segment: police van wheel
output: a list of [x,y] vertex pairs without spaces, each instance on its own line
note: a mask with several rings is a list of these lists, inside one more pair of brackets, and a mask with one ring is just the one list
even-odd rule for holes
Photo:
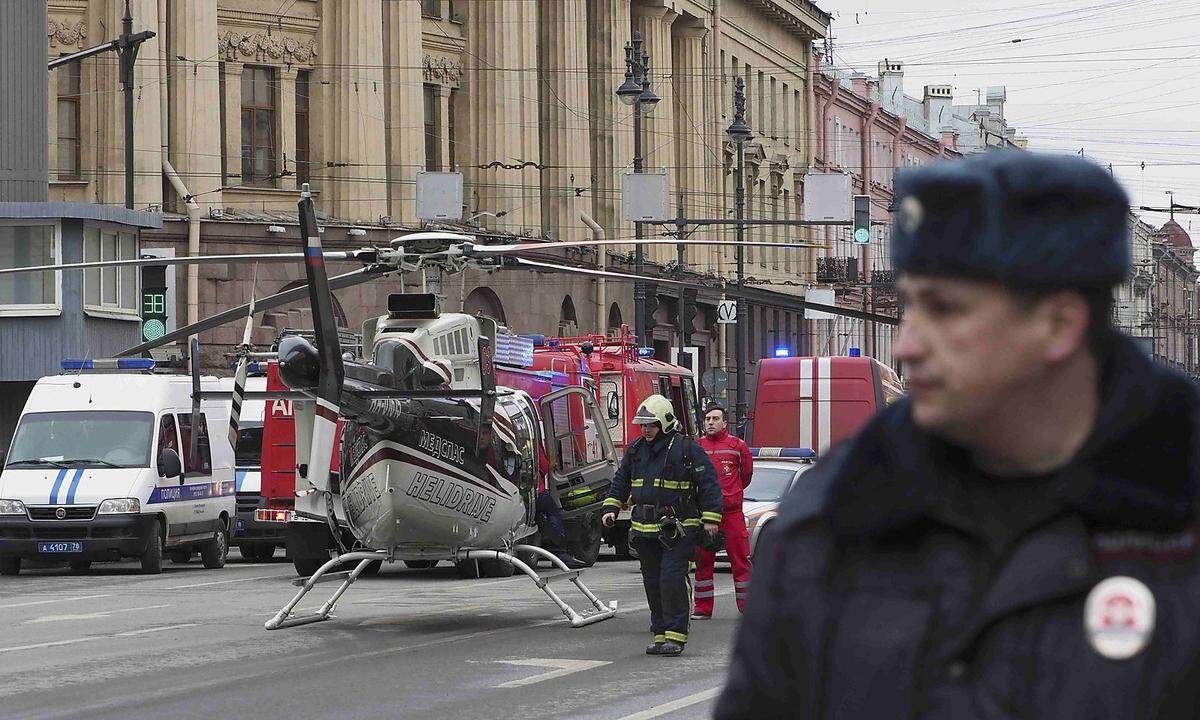
[[372,576],[376,575],[380,572],[382,565],[382,560],[376,560],[369,563],[360,574],[360,576]]
[[0,575],[9,576],[14,576],[19,574],[21,566],[21,558],[17,557],[4,557],[0,559]]
[[484,577],[491,578],[499,578],[510,577],[514,574],[516,570],[513,564],[504,560],[481,560],[479,563],[480,574]]
[[217,569],[224,566],[228,552],[228,532],[223,523],[218,529],[212,539],[205,542],[201,545],[201,557],[204,567],[208,569]]
[[477,560],[468,560],[464,561],[457,561],[455,564],[459,577],[463,579],[476,579],[482,576],[481,568],[482,562]]
[[72,571],[81,572],[91,569],[92,561],[81,560],[83,561],[69,561],[69,566]]
[[167,553],[167,554],[173,564],[186,564],[190,562],[193,553],[189,550],[181,550],[179,551],[174,551]]
[[438,562],[431,560],[413,560],[409,561],[407,560],[402,562],[410,569],[432,569]]
[[163,542],[161,532],[161,521],[155,518],[150,527],[150,535],[145,552],[140,559],[142,572],[146,574],[158,574],[162,573],[163,555]]

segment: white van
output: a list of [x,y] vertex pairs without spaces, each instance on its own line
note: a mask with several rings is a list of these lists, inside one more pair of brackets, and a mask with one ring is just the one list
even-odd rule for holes
[[[224,566],[235,509],[234,455],[228,439],[229,400],[202,401],[199,423],[193,422],[191,377],[153,373],[151,359],[64,361],[74,371],[39,379],[26,403],[0,473],[0,575],[16,575],[23,560],[65,561],[75,570],[87,569],[92,562],[138,557],[145,573],[160,573],[164,556],[185,564],[199,550],[205,567],[218,568]],[[217,378],[202,378],[201,386],[204,391],[220,391]],[[188,457],[193,426],[197,428],[196,457]],[[91,372],[110,367],[117,372]]]

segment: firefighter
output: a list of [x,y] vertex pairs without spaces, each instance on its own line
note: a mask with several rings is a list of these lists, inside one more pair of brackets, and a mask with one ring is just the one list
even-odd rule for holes
[[[724,500],[724,505],[721,529],[733,574],[736,604],[740,613],[744,608],[745,598],[750,582],[749,535],[746,528],[743,512],[743,490],[751,481],[753,460],[748,446],[744,441],[728,432],[725,409],[718,405],[709,405],[704,417],[706,434],[699,442],[715,466]],[[714,569],[715,553],[698,546],[696,553],[695,603],[692,618],[710,619],[714,606]]]
[[696,545],[704,536],[716,538],[721,520],[722,496],[712,463],[699,444],[683,433],[669,401],[661,395],[651,395],[641,404],[632,422],[641,427],[641,436],[629,446],[604,501],[603,525],[612,527],[622,503],[632,501],[631,541],[638,551],[644,585],[650,610],[653,641],[646,649],[647,655],[680,656],[688,639],[691,603],[690,565]]
[[1193,380],[1151,358],[1112,325],[1113,291],[1131,272],[1128,196],[1106,171],[1083,159],[996,150],[967,160],[938,163],[897,173],[891,246],[903,314],[892,352],[905,369],[909,393],[819,462],[787,499],[759,540],[751,590],[716,719],[753,718],[1089,719],[1195,719],[1200,693],[1200,554],[1196,537],[1200,490],[1200,398]]

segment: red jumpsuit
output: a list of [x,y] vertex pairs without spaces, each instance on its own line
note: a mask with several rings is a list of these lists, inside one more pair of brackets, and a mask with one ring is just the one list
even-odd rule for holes
[[[723,518],[721,524],[734,579],[736,601],[739,611],[743,610],[750,579],[749,538],[743,513],[743,490],[750,483],[752,475],[752,458],[747,443],[725,431],[714,437],[705,436],[698,441],[715,465],[724,498]],[[714,604],[714,553],[696,548],[695,615],[711,616]]]

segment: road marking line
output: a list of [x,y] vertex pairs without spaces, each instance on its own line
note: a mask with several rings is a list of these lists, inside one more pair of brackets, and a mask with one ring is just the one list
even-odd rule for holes
[[157,632],[184,628],[198,626],[200,623],[188,623],[166,626],[148,628],[120,633],[113,635],[113,637],[126,637],[137,636]]
[[99,611],[91,613],[58,615],[43,616],[25,621],[23,624],[29,624],[62,621],[98,619],[105,618],[113,614],[118,613],[136,612],[141,610],[158,609],[169,607],[171,606],[167,604],[160,605]]
[[498,688],[509,688],[522,687],[611,664],[611,661],[580,660],[570,659],[550,659],[533,658],[529,659],[495,661],[504,664],[537,667],[547,667],[556,669],[526,678],[509,681],[496,686]]
[[701,703],[716,697],[721,692],[722,688],[713,688],[704,691],[655,706],[647,710],[621,717],[617,720],[651,720],[675,711]]
[[289,576],[271,575],[273,576],[259,576],[247,578],[191,584],[167,587],[163,588],[154,588],[164,590],[175,590],[236,583],[266,579],[285,579]]
[[25,602],[4,605],[0,605],[0,609],[6,609],[33,606],[56,603],[103,598],[113,596],[110,594],[98,594],[100,595],[81,596],[56,599]]

